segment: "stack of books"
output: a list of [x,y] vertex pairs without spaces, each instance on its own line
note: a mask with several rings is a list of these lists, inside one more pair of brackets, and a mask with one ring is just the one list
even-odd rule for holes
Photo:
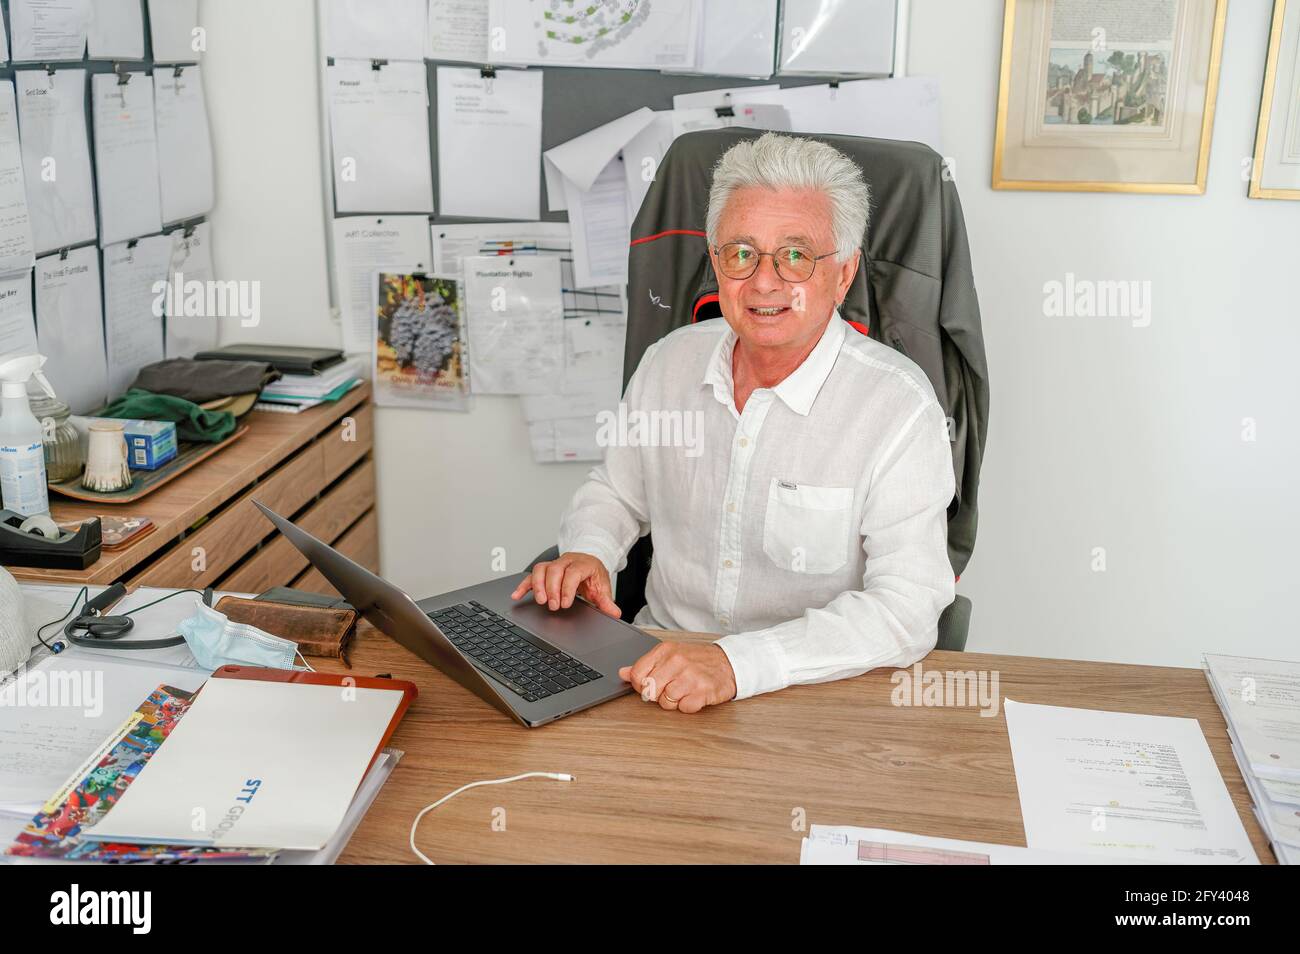
[[316,374],[287,374],[263,388],[254,407],[258,411],[297,413],[320,404],[336,401],[353,388],[358,386],[364,377],[361,358],[351,358]]
[[1280,864],[1300,864],[1300,662],[1205,654],[1203,666],[1211,691],[1225,718],[1234,756],[1252,798],[1254,812]]

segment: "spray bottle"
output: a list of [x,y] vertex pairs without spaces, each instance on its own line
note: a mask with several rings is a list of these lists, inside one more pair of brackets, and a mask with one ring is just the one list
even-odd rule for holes
[[40,369],[47,360],[43,355],[29,354],[5,360],[0,364],[0,491],[5,509],[27,516],[49,514],[42,426],[30,409],[26,384],[33,376],[49,396],[54,398],[54,391]]

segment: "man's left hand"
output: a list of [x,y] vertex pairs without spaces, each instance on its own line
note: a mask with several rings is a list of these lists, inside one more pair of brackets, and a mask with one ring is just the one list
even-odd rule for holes
[[663,709],[694,713],[707,706],[720,704],[734,699],[737,691],[734,671],[724,651],[716,645],[662,642],[629,667],[621,667],[619,677],[628,682],[649,701],[656,701]]

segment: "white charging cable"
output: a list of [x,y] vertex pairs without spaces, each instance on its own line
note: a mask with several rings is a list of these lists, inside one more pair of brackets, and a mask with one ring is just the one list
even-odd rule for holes
[[499,779],[475,781],[462,786],[421,810],[414,819],[410,832],[410,848],[425,864],[432,865],[436,864],[420,851],[415,845],[415,835],[418,824],[425,815],[464,791],[478,787],[503,784],[530,778],[543,778],[571,783],[576,780],[574,776],[564,773],[536,772],[529,772]]

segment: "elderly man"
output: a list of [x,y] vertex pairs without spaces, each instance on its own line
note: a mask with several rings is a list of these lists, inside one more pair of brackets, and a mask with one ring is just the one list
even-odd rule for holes
[[687,448],[642,438],[609,448],[563,515],[558,559],[538,564],[515,591],[555,610],[570,606],[577,595],[617,618],[610,582],[635,540],[652,530],[656,549],[638,625],[727,634],[709,646],[665,641],[619,674],[665,709],[688,712],[796,684],[834,680],[882,666],[908,666],[935,646],[939,613],[953,600],[954,580],[946,549],[946,511],[955,490],[944,414],[925,375],[908,358],[850,328],[836,312],[858,268],[869,208],[869,190],[855,162],[817,140],[770,134],[732,146],[714,168],[705,228],[723,317],[675,330],[646,351],[624,394],[627,410],[692,417],[699,425],[699,446]]

